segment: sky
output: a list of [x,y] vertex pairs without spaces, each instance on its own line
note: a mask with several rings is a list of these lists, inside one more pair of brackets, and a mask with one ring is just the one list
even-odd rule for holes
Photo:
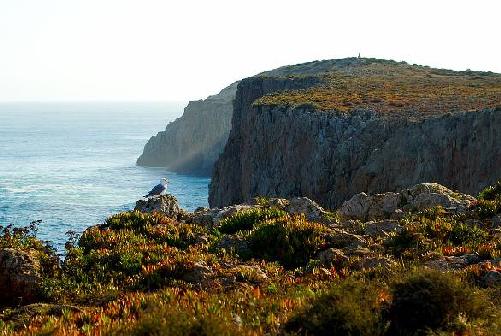
[[501,6],[500,0],[451,1],[447,0],[391,1],[385,0],[309,1],[256,0],[250,1],[136,0],[0,0],[0,101],[183,101],[200,99],[215,93],[236,80],[284,65],[317,60],[357,56],[383,58],[458,70],[486,70],[501,72],[501,51],[499,17]]

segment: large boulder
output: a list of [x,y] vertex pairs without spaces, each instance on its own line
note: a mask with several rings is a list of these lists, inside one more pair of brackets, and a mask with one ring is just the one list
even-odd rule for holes
[[329,214],[319,205],[317,203],[306,197],[296,197],[289,200],[289,204],[285,207],[285,211],[291,214],[304,214],[306,218],[311,221],[323,221]]
[[144,199],[138,200],[134,209],[143,212],[158,212],[162,213],[168,217],[177,220],[182,220],[187,219],[188,215],[186,211],[180,208],[177,199],[172,195],[168,194],[164,195],[155,196]]
[[382,237],[387,236],[393,232],[402,232],[403,228],[397,220],[392,220],[386,219],[388,220],[376,221],[372,221],[365,223],[364,228],[364,233],[369,236],[374,237]]
[[211,267],[210,267],[204,262],[196,262],[191,269],[182,275],[182,278],[184,281],[196,284],[204,284],[208,282],[210,278],[214,276],[214,272]]
[[24,251],[12,248],[4,248],[0,250],[0,302],[5,303],[22,305],[32,303],[38,300],[40,296],[41,283],[42,279],[41,274],[42,270],[38,256],[38,252],[34,250]]
[[352,218],[355,218],[365,220],[371,218],[382,218],[391,216],[398,208],[401,201],[401,195],[397,193],[389,192],[381,194],[369,195],[363,192],[353,196],[351,199],[343,203],[339,211],[341,215]]
[[501,228],[501,214],[496,214],[492,219],[492,227],[495,229]]
[[402,190],[397,193],[393,192],[389,192],[381,194],[368,195],[365,193],[360,193],[355,195],[349,200],[343,203],[339,210],[340,214],[347,217],[365,220],[388,218],[398,218],[402,211],[415,210],[422,210],[438,206],[441,206],[450,211],[459,212],[466,210],[476,199],[471,196],[455,192],[437,183],[421,183],[407,189]]
[[422,183],[416,185],[411,188],[400,191],[400,194],[406,204],[405,207],[410,209],[421,210],[437,206],[441,206],[447,209],[455,211],[465,211],[476,199],[472,196],[455,192],[437,183]]
[[341,249],[331,248],[322,251],[318,253],[317,257],[322,265],[329,267],[334,266],[338,268],[342,268],[346,266],[349,260],[349,259]]

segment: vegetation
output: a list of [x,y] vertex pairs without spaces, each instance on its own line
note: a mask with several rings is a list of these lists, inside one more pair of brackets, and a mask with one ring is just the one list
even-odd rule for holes
[[[41,268],[41,274],[46,277],[53,277],[59,275],[59,270],[60,262],[55,250],[49,245],[44,243],[36,238],[37,226],[41,221],[40,220],[32,222],[29,226],[23,227],[14,227],[10,225],[4,227],[0,225],[0,250],[6,248],[16,249],[20,251],[27,252],[39,260]],[[4,302],[0,302],[0,309],[3,303]]]
[[219,231],[226,234],[233,234],[239,231],[246,230],[251,230],[259,223],[267,220],[279,218],[285,216],[286,212],[282,210],[274,208],[251,208],[253,209],[242,211],[237,213],[233,216],[222,220],[220,225]]
[[304,216],[297,216],[289,217],[287,216],[273,222],[262,225],[251,233],[249,237],[250,248],[254,257],[267,260],[278,261],[283,265],[287,267],[295,267],[305,265],[320,249],[326,243],[323,234],[327,231],[323,225],[306,221]]
[[[290,215],[263,202],[254,209],[237,213],[213,227],[178,222],[158,213],[124,212],[111,217],[103,224],[89,228],[79,238],[68,241],[66,257],[57,271],[43,273],[41,303],[22,307],[12,306],[0,310],[0,335],[125,335],[279,335],[499,335],[501,328],[501,286],[490,279],[501,271],[499,260],[501,247],[499,230],[479,210],[483,201],[499,200],[499,184],[481,192],[479,202],[463,213],[451,213],[439,207],[407,214],[398,222],[402,229],[385,235],[363,238],[363,246],[339,243],[339,220],[334,223],[335,227],[306,220],[304,215]],[[0,248],[35,249],[41,256],[54,257],[53,251],[34,237],[34,226],[26,229],[3,228],[0,235]],[[344,262],[324,262],[320,254],[329,250]],[[360,233],[360,227],[352,223],[343,227],[348,238]],[[449,263],[442,269],[433,271],[430,262]],[[227,245],[238,244],[248,253],[237,253]],[[455,265],[466,258],[474,258],[474,262]]]
[[476,208],[479,216],[483,219],[488,218],[501,213],[501,181],[498,181],[495,185],[486,187],[479,195],[478,198],[478,203]]
[[424,334],[430,330],[437,330],[463,332],[466,323],[482,316],[490,309],[482,295],[463,283],[456,277],[438,272],[426,271],[409,276],[403,281],[394,285],[392,289],[393,299],[389,308],[390,324],[389,335],[401,335]]
[[325,294],[318,295],[316,298],[292,315],[285,325],[285,331],[295,334],[304,335],[365,335],[370,336],[383,335],[385,328],[385,324],[382,317],[382,313],[385,301],[386,292],[376,287],[372,284],[356,280],[337,283],[327,290]]
[[472,111],[501,106],[501,75],[491,73],[475,72],[456,72],[393,62],[380,62],[370,59],[361,59],[352,62],[351,66],[343,67],[335,67],[316,75],[321,77],[323,84],[308,89],[279,92],[264,96],[256,101],[254,105],[289,106],[294,107],[308,105],[318,110],[329,111],[347,112],[357,109],[366,109],[373,110],[382,115],[404,115],[415,118],[432,114],[441,114],[460,111]]

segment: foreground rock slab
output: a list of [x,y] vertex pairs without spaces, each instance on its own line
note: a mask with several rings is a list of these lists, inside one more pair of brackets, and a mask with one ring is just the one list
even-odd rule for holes
[[34,302],[40,297],[41,275],[41,266],[35,251],[23,251],[11,248],[0,249],[0,302],[4,302],[21,304],[25,304]]

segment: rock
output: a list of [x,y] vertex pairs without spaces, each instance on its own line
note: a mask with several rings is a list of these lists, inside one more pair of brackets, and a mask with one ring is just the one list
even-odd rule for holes
[[355,248],[348,251],[348,254],[351,255],[356,256],[360,256],[364,257],[371,254],[371,250],[369,248],[363,247],[361,248]]
[[440,271],[448,271],[452,269],[452,268],[449,262],[443,258],[438,259],[426,261],[425,266],[430,267],[428,268],[434,269]]
[[307,220],[312,221],[321,221],[326,218],[327,212],[320,206],[315,202],[306,197],[297,197],[289,200],[289,204],[285,208],[286,211],[291,214],[304,214]]
[[383,220],[375,222],[373,221],[365,223],[364,233],[372,237],[379,237],[386,236],[392,232],[402,232],[403,228],[397,220]]
[[213,222],[213,218],[214,220],[216,214],[211,209],[207,208],[197,208],[193,214],[191,219],[192,223],[200,225],[207,227],[212,227],[214,223]]
[[214,223],[218,223],[223,219],[228,218],[234,215],[239,212],[253,208],[252,206],[244,204],[237,204],[239,205],[234,205],[222,208],[223,209],[218,209],[216,214],[214,218]]
[[390,217],[398,208],[401,201],[401,195],[397,193],[389,192],[381,194],[369,195],[362,193],[355,195],[349,200],[343,203],[338,212],[343,216],[365,220],[377,218],[383,218]]
[[421,183],[400,192],[405,201],[407,208],[418,210],[422,210],[433,207],[440,206],[449,210],[460,211],[466,210],[476,199],[471,196],[455,192],[437,183]]
[[329,248],[329,249],[322,251],[318,253],[317,257],[319,260],[323,265],[328,267],[333,266],[340,268],[344,267],[347,263],[349,259],[343,252],[342,250],[334,248]]
[[431,268],[436,269],[442,271],[455,270],[464,268],[470,265],[476,264],[482,260],[478,254],[466,254],[459,256],[446,256],[436,260],[431,260],[426,262],[425,265]]
[[186,211],[180,208],[177,199],[172,195],[168,194],[166,195],[154,196],[146,199],[138,200],[134,209],[143,212],[158,212],[162,213],[168,217],[179,221],[184,220],[189,216]]
[[287,199],[279,198],[272,198],[268,201],[268,205],[274,207],[280,208],[281,209],[285,209],[290,203]]
[[349,248],[353,249],[361,247],[367,247],[367,242],[361,236],[350,233],[340,229],[334,228],[331,233],[326,236],[326,240],[328,245],[339,248]]
[[182,280],[192,283],[197,284],[202,284],[207,282],[214,274],[213,270],[203,262],[199,262],[194,264],[193,268],[182,276]]
[[501,214],[499,214],[492,217],[492,228],[495,229],[501,228]]
[[255,265],[252,266],[248,265],[241,265],[236,268],[237,269],[231,270],[236,273],[237,273],[237,278],[239,281],[243,281],[256,283],[260,283],[265,281],[269,278],[268,277],[265,272],[263,272],[259,266]]
[[41,266],[36,251],[23,251],[11,248],[0,249],[0,302],[4,302],[24,305],[34,302],[39,299],[41,282]]
[[493,270],[486,272],[486,274],[482,277],[481,282],[483,286],[487,287],[491,287],[491,288],[500,286],[501,284],[501,272],[500,272],[496,270]]
[[438,206],[442,206],[448,210],[458,212],[466,210],[476,199],[468,195],[457,193],[437,183],[421,183],[410,188],[402,190],[398,193],[388,192],[382,194],[368,195],[364,192],[355,195],[349,200],[344,202],[339,209],[339,213],[343,216],[365,220],[388,218],[392,218],[396,219],[401,218],[405,211],[414,210],[422,210]]
[[246,204],[239,204],[221,208],[213,208],[211,209],[205,208],[195,212],[191,219],[193,223],[206,226],[210,228],[214,228],[218,226],[220,221],[224,219],[232,216],[241,211],[247,210],[253,208],[253,206]]
[[369,270],[377,268],[390,268],[396,264],[396,261],[393,260],[388,257],[382,256],[375,256],[367,255],[362,258],[356,263],[352,266],[356,269],[363,270]]
[[371,205],[371,197],[363,192],[353,196],[350,200],[344,202],[339,210],[339,213],[344,216],[351,218],[365,219],[367,216],[369,208]]

